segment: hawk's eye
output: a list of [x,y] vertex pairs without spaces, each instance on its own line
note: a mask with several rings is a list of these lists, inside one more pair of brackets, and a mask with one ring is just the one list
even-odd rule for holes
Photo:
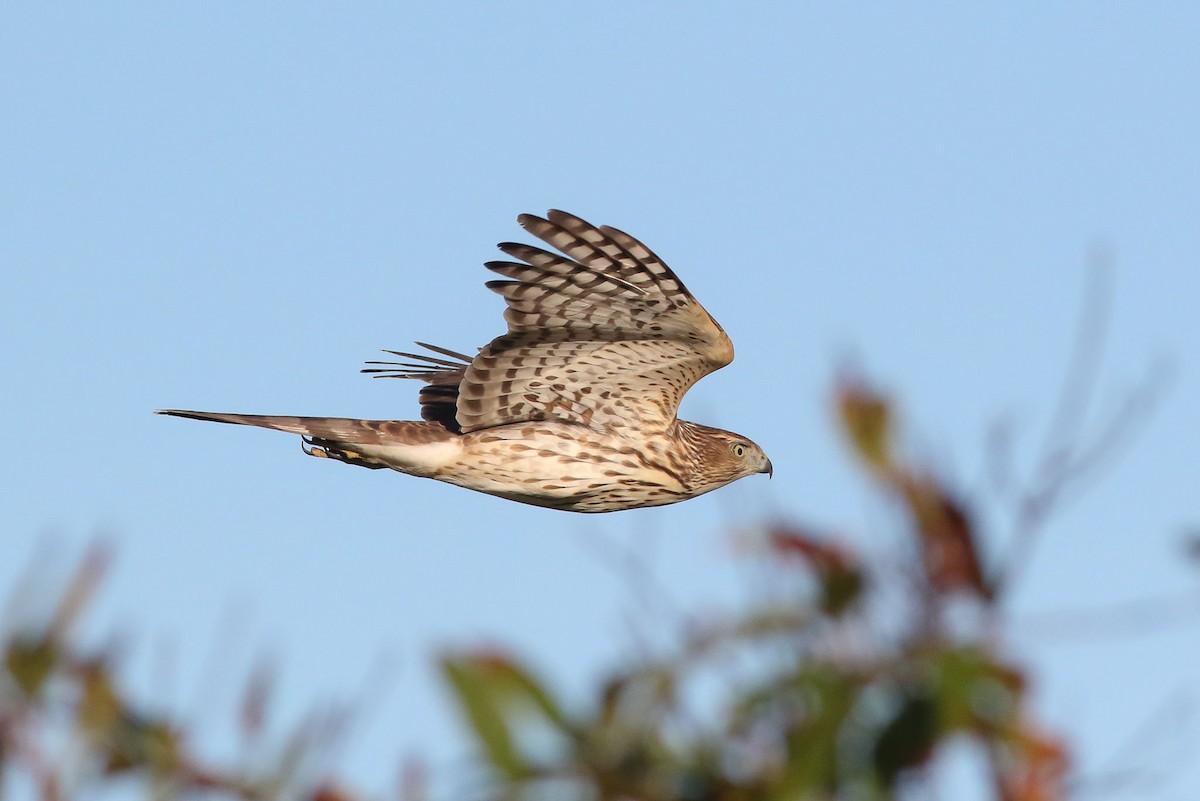
[[738,458],[744,458],[746,451],[746,447],[741,443],[736,443],[731,446],[732,453]]

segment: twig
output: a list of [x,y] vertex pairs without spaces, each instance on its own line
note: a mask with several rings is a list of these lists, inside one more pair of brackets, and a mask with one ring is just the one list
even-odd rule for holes
[[[1115,411],[1104,423],[1095,437],[1085,441],[1080,432],[1095,386],[1107,322],[1111,293],[1109,260],[1105,254],[1095,254],[1089,269],[1084,303],[1065,381],[1029,486],[1019,496],[1010,544],[991,581],[996,598],[1011,586],[1029,566],[1048,517],[1061,503],[1066,492],[1074,490],[1097,475],[1119,446],[1126,444],[1137,425],[1144,422],[1163,391],[1169,372],[1165,363],[1157,363],[1144,380],[1130,389]],[[994,463],[992,472],[1004,476],[1009,471]],[[1003,454],[996,454],[994,461],[1002,461]],[[999,434],[993,441],[1004,442]]]
[[[1174,747],[1175,753],[1162,757],[1163,764],[1177,766],[1183,756],[1195,749],[1184,744],[1178,735],[1194,716],[1192,698],[1181,689],[1167,696],[1160,705],[1140,723],[1113,753],[1110,764],[1126,763],[1089,776],[1082,776],[1071,782],[1068,791],[1071,796],[1094,798],[1103,795],[1125,794],[1135,790],[1141,790],[1141,796],[1152,785],[1161,786],[1179,773],[1177,767],[1163,767],[1155,769],[1147,764],[1153,754],[1145,754],[1152,748],[1158,748],[1161,756],[1163,746]],[[1140,751],[1144,754],[1139,766],[1130,757]]]
[[1015,638],[1058,644],[1120,637],[1141,636],[1189,626],[1200,626],[1200,590],[1181,594],[1139,599],[1106,606],[1053,612],[1015,621],[1012,630]]

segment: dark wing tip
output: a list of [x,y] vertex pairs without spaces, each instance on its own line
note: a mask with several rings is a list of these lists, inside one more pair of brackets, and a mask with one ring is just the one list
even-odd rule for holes
[[[528,244],[505,241],[496,244],[497,249],[509,256],[520,257],[515,255],[514,251],[518,252],[524,249],[532,248]],[[497,260],[493,260],[484,263],[485,268],[495,270],[496,268],[492,265],[503,265],[512,263]]]
[[547,214],[548,219],[554,224],[561,228],[567,229],[577,236],[579,232],[574,229],[585,229],[595,231],[601,230],[601,228],[578,216],[558,209],[550,209]]
[[485,287],[490,290],[506,297],[510,287],[519,286],[521,282],[508,280],[491,280],[484,282]]
[[[518,224],[527,229],[532,225],[547,222],[545,219],[533,214],[525,213],[517,215],[517,220]],[[553,213],[552,209],[549,213]]]

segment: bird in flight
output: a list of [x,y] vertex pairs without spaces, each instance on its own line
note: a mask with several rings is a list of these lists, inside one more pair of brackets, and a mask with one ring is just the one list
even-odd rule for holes
[[472,357],[419,342],[429,355],[384,351],[407,361],[374,361],[362,372],[426,382],[419,394],[422,421],[391,421],[159,410],[159,414],[267,428],[301,435],[305,453],[372,469],[388,468],[533,505],[577,512],[606,512],[670,504],[695,497],[752,474],[773,472],[771,462],[757,444],[738,434],[677,419],[680,398],[701,378],[733,361],[731,339],[661,259],[634,237],[609,226],[596,227],[571,214],[551,209],[546,218],[520,214],[519,224],[560,253],[525,244],[501,243],[498,248],[513,261],[491,261],[484,266],[507,279],[486,284],[505,298],[507,330]]

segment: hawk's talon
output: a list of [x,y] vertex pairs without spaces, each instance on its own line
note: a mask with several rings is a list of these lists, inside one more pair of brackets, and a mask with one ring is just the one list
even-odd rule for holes
[[[307,455],[320,458],[331,458],[330,453],[325,449],[315,444],[312,438],[302,435],[301,437],[302,441],[301,448],[303,452]],[[306,449],[305,445],[309,445]]]
[[344,463],[371,469],[381,469],[389,466],[384,462],[341,447],[335,444],[331,446],[328,442],[317,444],[316,438],[301,434],[302,444],[302,451],[307,455],[315,457],[333,459]]

